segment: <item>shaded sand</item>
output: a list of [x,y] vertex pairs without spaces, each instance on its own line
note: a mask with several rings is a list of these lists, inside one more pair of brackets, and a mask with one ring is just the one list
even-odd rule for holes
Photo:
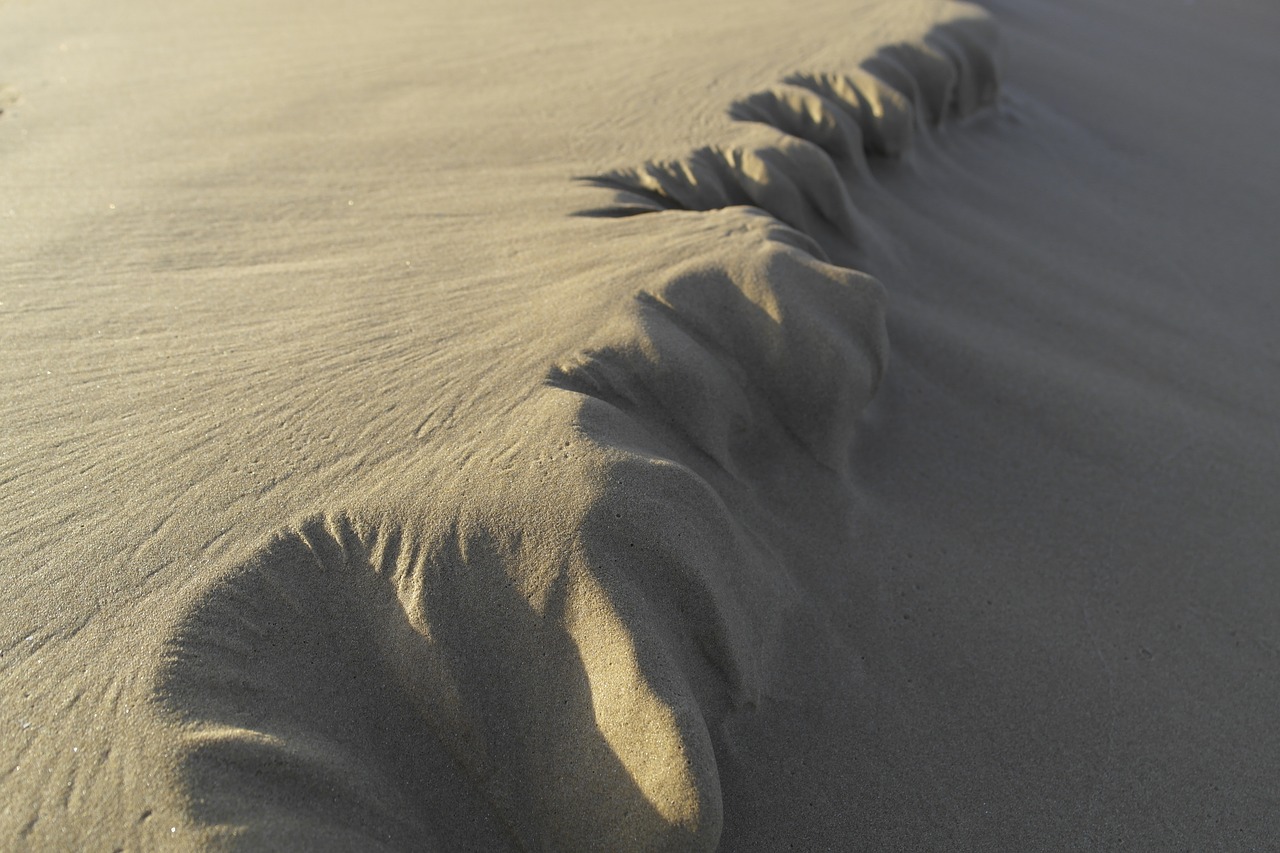
[[1280,832],[1277,652],[1280,364],[1274,223],[1280,214],[1280,118],[1265,110],[1279,67],[1280,14],[1261,2],[1006,2],[816,3],[802,11],[739,3],[543,4],[258,5],[34,2],[0,5],[0,250],[4,401],[0,506],[8,578],[0,656],[0,834],[13,849],[593,850],[1265,849]]

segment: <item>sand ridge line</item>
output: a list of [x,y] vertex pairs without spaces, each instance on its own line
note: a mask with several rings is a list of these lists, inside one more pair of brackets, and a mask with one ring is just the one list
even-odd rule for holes
[[[181,764],[195,821],[250,846],[338,839],[389,850],[415,846],[438,831],[430,817],[441,809],[487,815],[476,844],[543,850],[712,850],[719,843],[724,815],[712,732],[728,717],[751,707],[769,690],[771,652],[800,602],[781,532],[808,513],[817,492],[839,495],[849,476],[849,452],[859,415],[874,395],[888,361],[884,287],[870,275],[827,263],[816,236],[825,222],[850,240],[858,229],[843,175],[864,168],[866,153],[904,151],[914,127],[966,114],[994,97],[994,64],[971,59],[991,23],[964,17],[915,47],[886,49],[863,68],[910,68],[902,90],[872,73],[809,76],[739,103],[756,146],[704,148],[686,160],[596,179],[617,191],[623,213],[674,209],[705,210],[723,237],[637,293],[582,349],[551,366],[542,385],[495,434],[491,456],[475,455],[454,473],[425,472],[420,494],[400,505],[323,513],[282,532],[199,596],[170,639],[155,698],[187,731]],[[420,778],[426,772],[465,779],[448,804]]]
[[582,179],[614,192],[612,203],[582,214],[617,217],[675,209],[703,211],[733,206],[755,206],[803,233],[815,236],[820,222],[831,226],[845,239],[856,244],[861,229],[850,185],[875,182],[869,160],[903,157],[917,140],[944,124],[961,121],[995,102],[999,87],[999,43],[997,26],[985,11],[966,3],[954,3],[952,16],[931,28],[920,40],[884,46],[850,72],[799,72],[787,76],[780,84],[737,100],[728,108],[729,116],[743,124],[734,139],[702,147],[675,161],[656,160]]
[[[720,251],[670,270],[661,286],[643,292],[580,352],[552,367],[543,386],[517,412],[493,451],[421,485],[422,494],[407,505],[325,513],[277,535],[250,559],[201,594],[169,639],[155,697],[187,730],[182,765],[196,821],[262,843],[323,801],[323,818],[304,821],[315,837],[429,836],[412,805],[369,808],[404,796],[405,761],[426,767],[454,764],[517,846],[529,849],[714,849],[720,834],[723,807],[710,731],[723,719],[756,704],[773,679],[768,661],[801,596],[770,530],[795,524],[756,496],[814,477],[839,489],[857,416],[873,395],[887,359],[883,289],[872,277],[816,260],[810,240],[755,209],[732,209],[704,215],[721,222]],[[809,512],[798,495],[792,512]]]

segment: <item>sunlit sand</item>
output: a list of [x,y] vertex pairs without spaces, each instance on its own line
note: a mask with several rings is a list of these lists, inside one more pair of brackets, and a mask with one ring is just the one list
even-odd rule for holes
[[6,578],[0,652],[0,848],[41,850],[1262,850],[1274,842],[1280,527],[1280,289],[1280,119],[1267,107],[1280,72],[1280,10],[1261,0],[1103,4],[1080,0],[631,3],[187,3],[12,0],[0,6],[0,370],[4,388],[0,499]]

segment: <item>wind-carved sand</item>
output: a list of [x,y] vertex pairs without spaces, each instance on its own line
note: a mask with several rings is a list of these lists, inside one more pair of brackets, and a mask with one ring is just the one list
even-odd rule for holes
[[539,850],[710,850],[719,843],[723,814],[714,735],[724,720],[754,705],[771,678],[770,656],[798,598],[780,532],[805,510],[769,500],[770,488],[800,469],[824,472],[837,490],[857,479],[848,456],[860,413],[874,395],[889,358],[883,287],[868,274],[831,264],[819,241],[833,233],[856,244],[864,233],[852,188],[874,180],[875,158],[900,156],[939,126],[992,104],[997,87],[995,31],[983,12],[960,6],[921,42],[888,46],[852,70],[802,73],[730,105],[742,136],[700,148],[677,162],[652,162],[592,179],[615,193],[603,216],[701,210],[723,240],[638,291],[579,351],[550,366],[544,385],[493,432],[490,456],[477,451],[452,470],[424,470],[419,493],[393,505],[355,506],[318,515],[277,534],[248,561],[205,592],[170,641],[156,697],[187,726],[182,768],[193,817],[242,843],[402,849],[429,836],[432,803],[414,800],[445,754],[464,771],[470,801],[487,804],[501,825],[470,827],[452,846],[508,844]]
[[654,161],[589,179],[616,191],[613,205],[594,212],[600,215],[631,215],[665,209],[707,210],[746,205],[756,206],[805,234],[816,234],[824,224],[855,244],[860,238],[857,209],[849,191],[860,182],[872,180],[868,159],[901,157],[918,137],[945,122],[962,119],[995,101],[998,84],[996,27],[985,13],[966,4],[955,4],[951,17],[918,42],[888,45],[849,72],[796,73],[774,88],[747,96],[731,105],[730,115],[744,123],[739,138],[702,148],[675,162]]

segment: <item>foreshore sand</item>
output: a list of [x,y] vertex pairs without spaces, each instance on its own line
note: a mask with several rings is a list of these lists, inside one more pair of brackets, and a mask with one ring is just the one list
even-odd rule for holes
[[1280,488],[1280,114],[1269,107],[1280,72],[1280,8],[1263,0],[929,0],[471,3],[8,0],[0,5],[0,522],[6,583],[0,615],[0,848],[22,850],[1254,850],[1280,838]]

